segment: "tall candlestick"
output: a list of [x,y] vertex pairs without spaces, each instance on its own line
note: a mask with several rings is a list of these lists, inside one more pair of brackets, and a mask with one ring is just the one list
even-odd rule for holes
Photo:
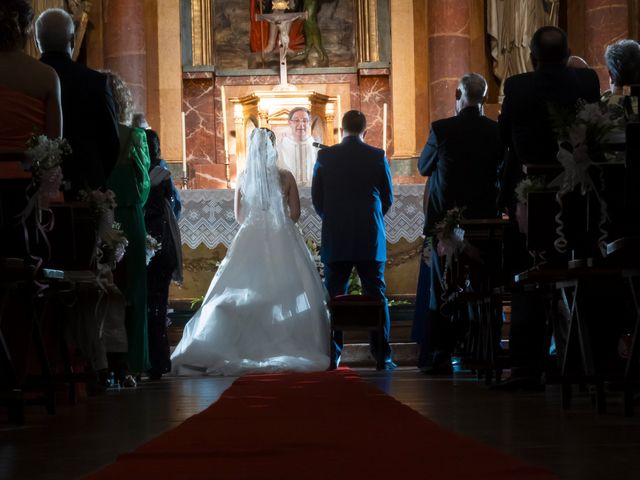
[[228,149],[227,126],[226,102],[225,87],[221,85],[221,96],[222,112],[223,134],[224,147],[225,157],[225,162],[229,161],[228,160]]
[[222,114],[224,150],[225,177],[226,177],[227,188],[231,188],[230,175],[230,168],[228,147],[227,126],[226,102],[225,87],[221,85],[221,92]]
[[182,158],[183,176],[187,178],[187,167],[186,144],[186,116],[185,112],[181,112],[182,137]]
[[386,154],[387,142],[387,111],[388,107],[386,102],[383,105],[383,120],[382,125],[383,129],[382,138],[382,147]]

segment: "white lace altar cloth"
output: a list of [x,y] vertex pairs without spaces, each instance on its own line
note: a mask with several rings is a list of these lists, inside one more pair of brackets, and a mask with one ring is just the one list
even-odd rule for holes
[[[221,244],[229,247],[239,227],[234,218],[234,190],[230,189],[184,190],[180,192],[183,209],[181,218],[179,222],[183,244],[193,249],[202,244],[211,249]],[[394,203],[385,217],[387,240],[391,244],[399,242],[403,238],[410,242],[417,240],[422,234],[424,223],[424,216],[422,208],[424,185],[411,184],[409,185],[394,185]],[[301,208],[301,216],[298,224],[305,238],[320,243],[321,221],[313,208],[311,198],[311,188],[300,188]]]

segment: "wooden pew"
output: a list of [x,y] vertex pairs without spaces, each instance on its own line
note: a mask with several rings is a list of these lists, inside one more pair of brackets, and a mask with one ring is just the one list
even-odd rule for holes
[[[25,406],[31,404],[44,404],[50,414],[55,412],[55,390],[51,370],[42,336],[38,307],[41,302],[39,280],[41,274],[36,260],[29,252],[35,253],[38,246],[33,212],[22,223],[18,217],[27,204],[27,191],[31,184],[31,174],[23,171],[20,164],[23,158],[22,154],[1,154],[0,161],[0,402],[7,406],[10,421],[19,424],[23,423]],[[35,357],[38,374],[33,375],[28,362]],[[30,391],[35,391],[37,396],[31,397]]]

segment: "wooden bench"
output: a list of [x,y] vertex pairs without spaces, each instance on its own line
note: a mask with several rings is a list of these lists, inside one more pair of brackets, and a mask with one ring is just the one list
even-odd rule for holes
[[364,295],[342,295],[333,298],[329,302],[329,307],[331,315],[331,337],[330,335],[331,348],[333,351],[333,335],[334,331],[360,331],[377,332],[376,370],[381,370],[385,369],[384,332],[385,315],[384,310],[386,305],[384,301],[376,298]]

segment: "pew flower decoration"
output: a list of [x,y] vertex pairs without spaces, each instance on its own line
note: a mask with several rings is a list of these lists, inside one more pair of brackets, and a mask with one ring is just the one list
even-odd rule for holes
[[33,177],[36,183],[36,190],[34,196],[42,208],[48,208],[49,204],[50,198],[58,194],[63,179],[61,166],[65,157],[71,153],[71,149],[67,141],[63,138],[51,139],[44,135],[33,135],[28,142],[23,168],[32,172]]
[[145,245],[146,249],[146,265],[148,265],[157,252],[161,250],[162,244],[155,239],[154,237],[147,233]]
[[80,201],[88,203],[96,217],[98,234],[99,239],[105,238],[109,233],[114,222],[114,210],[117,205],[114,192],[110,190],[105,191],[97,190],[93,190],[89,191],[81,190],[79,196]]
[[436,224],[434,231],[435,236],[437,240],[437,251],[439,255],[445,257],[445,269],[450,268],[454,258],[455,258],[464,250],[465,244],[464,236],[465,232],[460,226],[463,219],[463,209],[456,207],[447,211],[444,218]]
[[113,271],[117,263],[121,261],[125,254],[128,243],[126,236],[122,230],[119,223],[114,222],[109,231],[101,240],[101,244],[99,247],[102,254],[102,257],[99,263],[107,264]]
[[545,185],[544,178],[533,176],[525,178],[516,186],[515,191],[517,201],[515,216],[518,223],[520,233],[527,234],[528,232],[528,216],[527,211],[528,197],[529,193],[541,191],[545,189]]
[[540,177],[533,176],[525,178],[516,186],[515,191],[516,196],[519,203],[526,204],[528,203],[528,194],[544,190],[545,188],[545,184],[544,179]]
[[88,203],[95,215],[97,230],[97,241],[94,255],[99,269],[101,271],[106,269],[111,270],[115,269],[115,265],[123,258],[128,242],[124,232],[120,229],[120,225],[114,220],[114,210],[117,205],[114,192],[110,190],[105,191],[97,190],[85,191],[83,190],[78,193],[80,201]]
[[71,148],[64,138],[51,139],[45,135],[33,135],[27,143],[22,168],[31,172],[33,181],[29,194],[29,201],[25,210],[20,214],[24,220],[30,215],[33,209],[37,207],[38,212],[48,209],[51,198],[57,195],[62,184],[62,163],[65,157],[71,153]]
[[551,109],[551,113],[558,139],[559,150],[556,157],[563,168],[563,173],[551,182],[548,186],[560,189],[556,195],[556,200],[560,206],[560,211],[556,217],[558,239],[554,242],[555,249],[562,253],[566,251],[567,241],[564,232],[564,224],[562,220],[563,208],[563,196],[579,188],[582,195],[593,194],[600,205],[600,218],[598,227],[601,234],[598,240],[599,246],[603,246],[608,233],[604,227],[609,218],[606,203],[600,194],[604,186],[600,174],[596,180],[592,177],[596,172],[600,173],[598,164],[606,160],[605,154],[608,145],[612,143],[611,138],[615,131],[619,130],[619,119],[607,105],[596,103],[590,104],[579,102],[574,116],[558,110]]

